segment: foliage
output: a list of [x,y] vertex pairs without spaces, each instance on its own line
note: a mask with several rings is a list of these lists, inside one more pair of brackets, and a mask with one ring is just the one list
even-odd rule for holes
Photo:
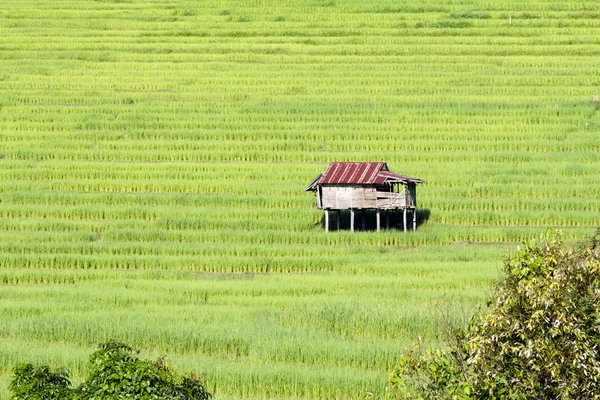
[[56,371],[52,371],[49,366],[36,366],[28,363],[16,365],[13,371],[14,376],[9,386],[9,390],[13,393],[13,400],[35,400],[58,399],[76,399],[73,391],[69,388],[70,383],[67,369],[60,369]]
[[65,399],[82,400],[109,399],[134,399],[145,400],[156,399],[207,400],[212,397],[198,377],[177,377],[163,358],[153,362],[140,360],[130,347],[122,343],[111,341],[103,344],[89,358],[90,372],[86,380],[77,388],[71,389],[67,370],[52,372],[48,366],[35,367],[30,364],[19,365],[14,370],[14,376],[9,388],[13,394],[13,399],[18,400],[30,399],[35,400],[61,400]]
[[455,357],[462,354],[449,351],[445,351],[438,349],[427,349],[423,351],[420,346],[416,346],[402,355],[397,364],[396,368],[389,378],[389,385],[394,395],[400,399],[409,398],[440,399],[447,398],[468,399],[472,389],[464,374],[461,362]]
[[599,314],[600,284],[600,228],[592,239],[576,247],[563,247],[558,233],[548,234],[540,241],[529,241],[504,263],[504,278],[495,288],[495,299],[488,310],[475,316],[466,331],[456,333],[458,340],[452,343],[448,350],[426,351],[412,350],[403,355],[389,382],[399,398],[474,398],[483,399],[530,398],[563,399],[594,398],[600,391],[600,337]]

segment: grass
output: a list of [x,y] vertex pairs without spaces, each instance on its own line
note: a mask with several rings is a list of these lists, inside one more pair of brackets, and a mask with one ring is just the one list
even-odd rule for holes
[[[600,91],[597,57],[600,6],[568,0],[455,4],[352,0],[275,2],[207,1],[39,1],[34,8],[9,0],[0,5],[0,310],[0,397],[5,397],[11,368],[18,360],[67,366],[78,381],[94,344],[109,338],[127,341],[152,356],[167,355],[178,369],[205,373],[218,398],[363,398],[368,391],[383,396],[387,373],[404,347],[418,339],[436,346],[439,342],[439,304],[451,303],[469,312],[483,304],[506,251],[550,226],[562,229],[569,242],[591,234],[600,223],[599,120],[594,98]],[[303,188],[332,161],[387,161],[392,171],[424,179],[418,191],[420,222],[418,232],[323,232],[321,214]]]
[[[280,396],[344,397],[349,392],[382,391],[386,375],[404,347],[423,333],[436,331],[435,298],[447,298],[470,306],[483,300],[484,292],[478,289],[489,280],[478,254],[497,253],[496,248],[486,246],[480,249],[457,248],[465,261],[448,261],[433,268],[429,262],[403,261],[395,271],[382,271],[372,267],[370,273],[359,272],[298,274],[210,273],[165,271],[81,270],[4,270],[2,306],[4,325],[0,328],[3,344],[0,359],[3,365],[11,365],[24,360],[69,366],[75,376],[82,376],[86,350],[109,338],[118,338],[154,354],[165,352],[177,368],[206,372],[209,385],[216,385],[222,392],[242,396],[267,392]],[[420,250],[407,250],[415,258]],[[497,268],[492,261],[489,270]],[[442,247],[431,252],[444,252]]]

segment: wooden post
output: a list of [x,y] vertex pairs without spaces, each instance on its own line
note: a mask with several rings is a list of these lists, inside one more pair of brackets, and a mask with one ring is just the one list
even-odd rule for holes
[[341,210],[337,210],[337,228],[338,232],[340,230],[341,222]]
[[350,209],[350,224],[351,232],[354,232],[354,209]]
[[407,230],[407,208],[404,208],[403,211],[403,229],[405,233]]
[[413,231],[416,231],[417,219],[417,212],[416,208],[417,207],[413,208]]
[[325,231],[328,232],[329,232],[329,210],[325,209],[327,210],[324,210],[325,216]]
[[366,231],[365,214],[366,210],[363,208],[361,212],[362,231]]
[[378,233],[380,230],[380,211],[378,208],[376,211],[376,227]]
[[388,210],[385,212],[386,216],[386,230],[389,230],[390,228],[390,212],[392,211]]

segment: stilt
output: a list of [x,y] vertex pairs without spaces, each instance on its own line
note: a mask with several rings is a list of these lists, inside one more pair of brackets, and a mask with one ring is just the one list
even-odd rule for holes
[[365,215],[366,211],[365,209],[362,209],[361,213],[362,231],[366,231]]
[[403,229],[405,233],[407,230],[407,208],[404,208],[403,211]]
[[354,209],[350,209],[350,226],[351,232],[354,232]]
[[337,210],[337,221],[336,219],[337,224],[337,228],[338,232],[340,230],[341,222],[341,210]]
[[389,230],[390,228],[390,212],[388,209],[385,213],[386,217],[386,230]]
[[416,231],[417,219],[417,213],[416,206],[413,210],[413,231]]
[[324,210],[325,216],[325,231],[328,232],[329,232],[329,210]]
[[378,233],[380,230],[380,211],[378,208],[376,211],[376,227]]

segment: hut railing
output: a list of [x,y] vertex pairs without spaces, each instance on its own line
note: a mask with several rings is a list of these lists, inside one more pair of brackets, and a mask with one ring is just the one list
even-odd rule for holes
[[406,196],[404,190],[399,193],[377,192],[378,198],[378,202],[382,202],[388,205],[383,210],[387,210],[393,207],[396,202],[401,203],[405,203]]

